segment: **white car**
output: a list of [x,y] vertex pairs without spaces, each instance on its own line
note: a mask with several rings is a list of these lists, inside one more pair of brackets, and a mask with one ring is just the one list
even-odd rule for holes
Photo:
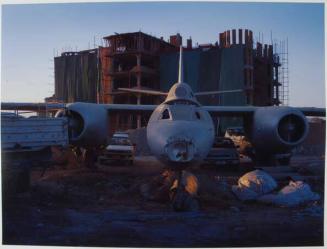
[[135,152],[134,146],[131,142],[127,133],[120,132],[116,132],[113,136],[105,150],[103,154],[103,156],[99,157],[99,162],[104,164],[108,164],[114,162],[124,162],[130,164],[128,165],[132,165],[134,161],[134,150]]

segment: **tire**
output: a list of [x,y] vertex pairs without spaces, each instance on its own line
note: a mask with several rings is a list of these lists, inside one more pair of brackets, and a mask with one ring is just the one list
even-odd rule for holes
[[12,162],[6,162],[6,165],[2,164],[2,189],[4,196],[8,196],[29,191],[30,185],[30,167],[29,162],[14,163]]

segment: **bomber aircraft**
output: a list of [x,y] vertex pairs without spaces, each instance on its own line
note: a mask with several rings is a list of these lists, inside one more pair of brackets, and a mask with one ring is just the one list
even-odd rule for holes
[[[67,104],[62,106],[57,104],[47,104],[47,108],[57,108],[64,107],[64,111],[59,111],[56,116],[64,116],[68,118],[69,139],[71,144],[86,148],[107,144],[108,121],[110,114],[120,112],[136,113],[152,113],[147,125],[147,142],[154,156],[175,169],[183,168],[194,163],[199,162],[205,158],[211,149],[215,134],[212,116],[239,116],[244,118],[245,132],[255,151],[256,159],[265,158],[278,153],[287,153],[303,142],[308,133],[308,121],[306,116],[325,116],[325,108],[277,106],[260,107],[256,106],[203,106],[197,101],[196,96],[200,95],[236,92],[242,91],[241,89],[233,90],[194,93],[190,87],[183,79],[183,66],[182,47],[180,47],[179,73],[178,82],[173,85],[168,93],[150,90],[120,88],[118,90],[139,93],[143,93],[166,96],[164,102],[158,105],[106,104],[85,103],[79,102]],[[2,110],[6,110],[18,108],[29,110],[40,108],[40,104],[26,103],[1,103]]]

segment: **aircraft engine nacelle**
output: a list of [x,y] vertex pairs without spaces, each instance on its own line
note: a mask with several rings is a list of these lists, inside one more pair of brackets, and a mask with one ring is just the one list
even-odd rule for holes
[[275,152],[275,153],[288,151],[303,142],[308,133],[308,121],[302,112],[294,108],[288,107],[264,107],[262,108],[258,108],[254,113],[252,129],[252,143],[256,150]]
[[66,111],[59,111],[56,115],[56,117],[62,116],[66,116],[68,119],[68,128],[70,143],[84,147],[95,146],[106,144],[107,135],[108,127],[107,118],[107,113],[106,109],[102,106],[97,104],[87,103],[80,103],[76,103],[68,104]]

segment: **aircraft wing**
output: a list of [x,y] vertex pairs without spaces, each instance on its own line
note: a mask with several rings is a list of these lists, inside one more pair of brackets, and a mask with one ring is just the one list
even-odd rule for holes
[[123,104],[101,104],[109,113],[116,112],[122,113],[120,112],[129,113],[152,113],[155,109],[158,106],[156,105],[149,105]]
[[[203,108],[209,112],[213,116],[245,116],[252,115],[256,109],[261,108],[256,106],[203,106]],[[65,108],[68,104],[60,103],[19,103],[1,102],[1,110],[19,110],[36,111],[57,110]],[[150,113],[154,111],[157,105],[116,104],[98,104],[110,112],[118,112],[141,113]],[[326,117],[326,108],[306,107],[293,107],[296,109],[300,110],[304,115],[309,116],[315,116]],[[83,103],[83,105],[87,105],[88,103]],[[89,103],[89,104],[96,105],[93,103]]]
[[130,88],[129,88],[118,88],[118,90],[125,92],[140,94],[150,95],[154,95],[167,96],[167,94],[169,93],[155,90],[144,89]]
[[326,109],[324,108],[308,107],[294,107],[297,109],[301,111],[304,115],[309,116],[314,116],[325,117],[326,115]]
[[[262,108],[263,107],[253,106],[203,106],[203,108],[209,112],[212,116],[248,116],[253,114],[258,108]],[[324,108],[308,107],[292,107],[302,112],[305,116],[314,116],[325,117],[326,115],[326,109]],[[278,107],[276,106],[276,108],[280,108]]]
[[253,106],[203,106],[204,109],[208,111],[211,115],[212,116],[245,116],[253,114],[257,107]]
[[15,110],[34,111],[39,111],[54,110],[58,110],[64,108],[65,108],[66,104],[62,103],[23,103],[5,102],[1,102],[1,110]]
[[245,90],[241,89],[237,89],[233,90],[229,90],[213,91],[199,92],[195,92],[194,94],[195,96],[210,95],[222,94],[227,93],[231,93],[242,92]]
[[72,105],[76,104],[85,106],[90,105],[96,105],[100,106],[104,108],[110,112],[118,112],[141,113],[152,113],[158,105],[147,105],[125,104],[100,104],[80,102],[73,103],[69,104],[61,103],[25,103],[19,102],[15,103],[5,102],[1,102],[1,110],[13,110],[30,111],[34,111],[39,112],[37,111],[56,110],[63,109]]

